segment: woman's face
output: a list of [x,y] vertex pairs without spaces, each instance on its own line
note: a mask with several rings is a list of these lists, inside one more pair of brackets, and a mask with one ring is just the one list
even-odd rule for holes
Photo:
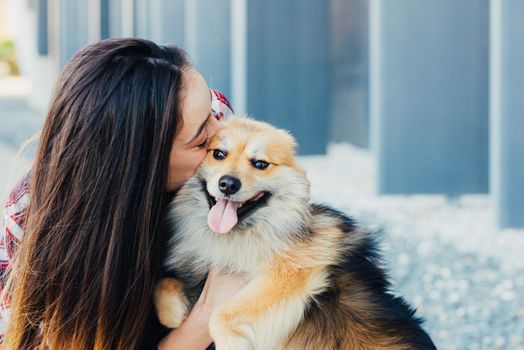
[[211,101],[211,93],[203,77],[193,68],[188,68],[184,70],[180,105],[182,118],[182,124],[177,133],[173,144],[169,158],[169,165],[167,187],[168,192],[178,189],[192,176],[207,154],[207,147],[209,139],[223,126],[212,116]]

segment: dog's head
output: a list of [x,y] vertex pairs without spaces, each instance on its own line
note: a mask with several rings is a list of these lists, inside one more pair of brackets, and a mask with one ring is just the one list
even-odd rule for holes
[[[198,198],[200,211],[203,203],[207,212],[207,222],[210,229],[219,234],[231,234],[258,226],[267,228],[274,227],[284,230],[290,230],[302,220],[307,209],[309,198],[309,184],[305,172],[295,162],[296,141],[288,132],[274,127],[266,123],[246,118],[233,117],[226,122],[226,127],[215,135],[210,142],[207,156],[197,173],[181,191],[181,195],[193,201]],[[199,194],[189,196],[189,191],[195,191],[199,182]]]

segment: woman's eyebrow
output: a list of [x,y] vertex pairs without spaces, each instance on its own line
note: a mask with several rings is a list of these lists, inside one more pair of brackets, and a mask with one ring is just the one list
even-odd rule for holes
[[212,114],[211,112],[210,112],[207,117],[204,121],[200,126],[197,132],[193,138],[188,142],[186,143],[189,144],[193,142],[193,141],[197,139],[200,134],[201,134],[207,123]]

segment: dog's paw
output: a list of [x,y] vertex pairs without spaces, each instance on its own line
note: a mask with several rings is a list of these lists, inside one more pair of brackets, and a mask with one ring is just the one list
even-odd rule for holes
[[209,323],[209,328],[211,336],[215,344],[215,348],[218,350],[254,350],[253,344],[249,338],[250,328],[246,323],[223,312],[219,309],[212,313]]
[[155,287],[154,296],[154,301],[157,315],[161,324],[169,328],[178,328],[184,320],[188,311],[189,303],[183,292],[183,284],[178,280],[170,278],[165,278],[160,280]]

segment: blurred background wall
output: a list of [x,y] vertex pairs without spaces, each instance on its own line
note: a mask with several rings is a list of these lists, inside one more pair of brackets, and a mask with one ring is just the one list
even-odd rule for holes
[[237,112],[250,114],[292,131],[299,141],[301,154],[324,154],[329,142],[348,142],[374,152],[378,171],[376,187],[379,193],[442,193],[452,197],[470,193],[490,193],[495,204],[499,227],[524,227],[524,67],[524,26],[519,19],[524,12],[524,2],[517,0],[394,0],[0,0],[0,37],[14,42],[17,67],[32,83],[30,106],[44,116],[57,75],[74,53],[89,43],[105,38],[136,36],[162,43],[174,43],[184,48],[211,87],[223,91],[231,100]]

